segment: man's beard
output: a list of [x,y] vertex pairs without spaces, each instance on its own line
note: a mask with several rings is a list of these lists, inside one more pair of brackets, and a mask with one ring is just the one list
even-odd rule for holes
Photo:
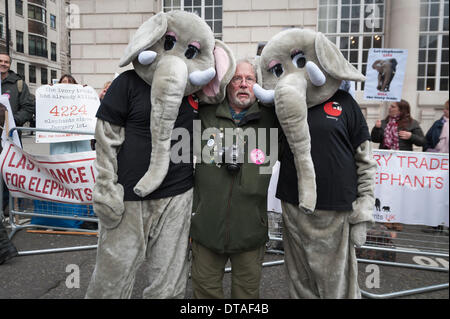
[[256,98],[255,96],[251,96],[248,92],[248,98],[242,99],[242,100],[237,97],[238,93],[244,93],[242,92],[237,92],[236,94],[231,97],[231,101],[229,101],[230,103],[239,108],[244,109],[248,108],[249,107],[256,102]]

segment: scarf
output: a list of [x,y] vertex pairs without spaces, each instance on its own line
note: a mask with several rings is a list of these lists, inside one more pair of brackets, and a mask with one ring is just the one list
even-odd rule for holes
[[397,117],[390,117],[387,125],[384,131],[384,138],[383,142],[386,148],[388,149],[395,150],[399,150],[398,126],[397,122],[399,118]]
[[244,117],[248,110],[249,109],[245,109],[241,111],[241,112],[237,114],[231,107],[229,107],[231,114],[231,115],[236,124],[239,124],[240,122]]

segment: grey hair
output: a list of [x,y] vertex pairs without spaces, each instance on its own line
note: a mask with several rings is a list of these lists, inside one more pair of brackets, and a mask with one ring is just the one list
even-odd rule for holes
[[257,63],[255,59],[256,58],[245,57],[247,58],[242,58],[237,60],[236,62],[236,66],[242,63],[246,63],[251,65],[255,75],[257,83],[258,81],[258,70]]

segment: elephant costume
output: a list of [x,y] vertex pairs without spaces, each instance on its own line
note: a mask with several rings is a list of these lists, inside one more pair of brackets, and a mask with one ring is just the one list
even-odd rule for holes
[[[172,11],[167,13],[158,13],[142,24],[130,42],[120,63],[123,67],[133,62],[134,70],[125,71],[113,81],[101,104],[97,114],[98,119],[95,133],[97,158],[94,164],[98,172],[93,194],[94,210],[100,220],[100,230],[96,266],[85,298],[130,298],[133,288],[135,274],[140,265],[145,262],[150,284],[144,291],[144,298],[184,298],[189,269],[188,254],[188,240],[192,203],[193,171],[192,147],[193,123],[198,107],[197,97],[207,103],[220,102],[225,96],[225,88],[234,73],[235,62],[230,50],[224,43],[215,39],[209,26],[199,17],[194,14],[182,11]],[[171,148],[176,142],[188,147],[189,163],[173,161]],[[175,129],[182,129],[190,134],[187,140],[172,133]]]
[[254,85],[255,96],[266,103],[274,102],[276,112],[285,136],[281,146],[280,160],[281,164],[276,196],[282,200],[284,231],[285,263],[288,276],[289,293],[292,298],[360,298],[360,293],[357,280],[357,264],[354,245],[362,245],[366,238],[366,224],[373,222],[372,212],[374,203],[373,187],[376,164],[371,155],[370,137],[366,122],[358,105],[348,93],[338,89],[343,80],[364,81],[364,76],[346,61],[336,46],[321,33],[300,29],[288,29],[274,36],[263,49],[260,60],[260,68],[263,80],[262,86]]

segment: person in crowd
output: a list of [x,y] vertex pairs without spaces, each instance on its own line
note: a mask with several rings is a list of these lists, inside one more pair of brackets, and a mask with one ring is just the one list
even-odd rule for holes
[[[394,102],[389,106],[388,115],[384,120],[378,120],[372,130],[371,135],[371,142],[380,143],[379,149],[384,149],[408,151],[413,151],[413,145],[420,146],[424,146],[425,142],[425,138],[422,130],[418,122],[411,117],[410,110],[410,106],[407,101],[402,99],[400,102]],[[397,231],[401,231],[403,227],[400,223],[384,223],[386,227]]]
[[11,57],[5,53],[0,53],[0,62],[1,84],[1,94],[8,96],[16,126],[22,126],[27,122],[32,121],[35,113],[35,97],[31,94],[27,85],[21,76],[10,70],[11,64]]
[[372,142],[380,143],[379,149],[384,149],[408,151],[413,151],[413,145],[423,147],[426,141],[422,130],[418,122],[411,117],[410,110],[410,106],[408,102],[402,99],[401,101],[392,103],[389,107],[388,116],[383,120],[378,120],[372,130],[371,137]]
[[[107,81],[104,85],[102,89],[99,94],[99,98],[100,102],[102,101],[104,97],[112,82],[111,81]],[[92,139],[90,143],[91,143],[91,149],[94,150],[95,150],[96,139]]]
[[[248,160],[248,154],[253,150],[238,145],[228,146],[222,143],[222,149],[226,157],[219,165],[221,149],[215,137],[207,141],[202,141],[211,153],[211,161],[197,163],[195,169],[194,203],[191,227],[192,249],[192,268],[191,272],[194,298],[224,298],[222,282],[226,263],[230,259],[232,267],[232,279],[231,298],[258,298],[262,264],[265,251],[265,244],[268,240],[267,192],[271,174],[261,174],[257,164]],[[222,103],[215,105],[200,105],[199,114],[203,133],[206,129],[215,128],[226,134],[227,129],[253,129],[257,132],[261,128],[266,129],[266,145],[269,146],[269,129],[278,127],[273,107],[267,107],[258,103],[253,92],[253,85],[257,82],[255,66],[250,59],[237,61],[235,74],[227,87],[226,99]],[[233,148],[242,155],[243,162],[237,165],[225,161]],[[261,151],[268,155],[268,149]],[[258,146],[263,141],[257,141]]]
[[424,151],[429,152],[445,153],[449,153],[449,99],[444,103],[443,116],[438,120],[434,122],[431,128],[427,131],[426,136],[426,142],[423,148]]
[[104,97],[112,82],[110,81],[108,81],[104,84],[103,88],[99,94],[99,98],[101,102],[102,101]]
[[[31,94],[27,85],[21,76],[10,70],[11,64],[11,56],[4,52],[0,52],[1,93],[0,94],[5,95],[9,98],[9,100],[15,124],[18,127],[22,126],[27,122],[31,122],[35,113],[35,98],[33,94]],[[7,215],[8,213],[9,192],[4,182],[3,191],[3,210]],[[5,116],[6,107],[0,109],[0,117],[4,118]],[[21,133],[19,130],[19,140],[21,137]],[[0,127],[0,136],[3,130]],[[1,121],[0,125],[3,125],[4,121]]]
[[[426,142],[423,148],[423,151],[428,152],[445,153],[449,153],[449,99],[444,103],[443,116],[438,120],[436,120],[426,134]],[[444,231],[444,225],[437,225],[439,226],[426,227],[423,231],[427,233],[436,233]]]

